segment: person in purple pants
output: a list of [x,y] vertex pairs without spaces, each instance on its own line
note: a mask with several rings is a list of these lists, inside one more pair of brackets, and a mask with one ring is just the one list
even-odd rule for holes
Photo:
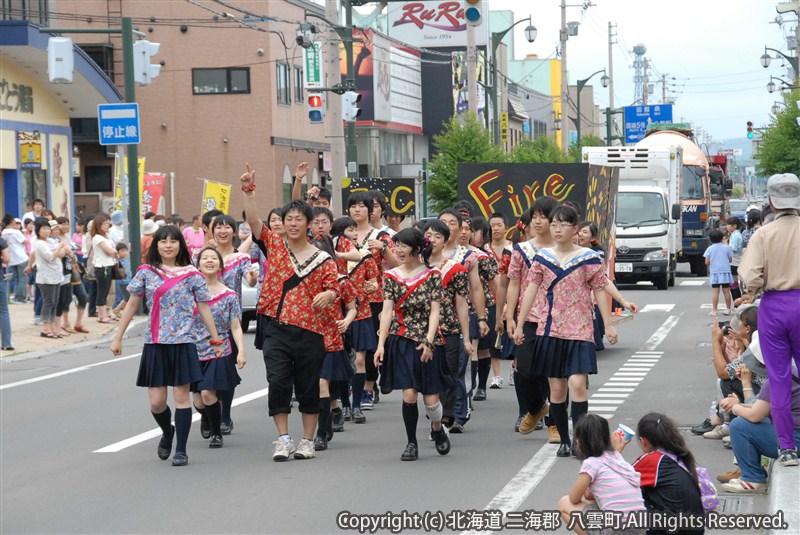
[[762,350],[771,385],[771,414],[778,438],[779,455],[777,460],[781,466],[795,466],[799,464],[797,450],[793,436],[793,422],[791,408],[792,360],[800,370],[800,251],[800,181],[796,175],[789,173],[772,175],[768,182],[768,195],[775,219],[752,236],[739,268],[739,276],[744,282],[749,294],[763,293],[758,315],[758,323]]

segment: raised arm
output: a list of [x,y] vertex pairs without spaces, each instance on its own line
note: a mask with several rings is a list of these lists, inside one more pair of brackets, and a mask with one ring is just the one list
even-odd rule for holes
[[251,229],[252,233],[256,238],[260,237],[264,225],[258,215],[258,209],[255,190],[255,170],[251,169],[249,163],[246,166],[246,171],[240,177],[240,181],[244,199],[243,200],[246,220]]

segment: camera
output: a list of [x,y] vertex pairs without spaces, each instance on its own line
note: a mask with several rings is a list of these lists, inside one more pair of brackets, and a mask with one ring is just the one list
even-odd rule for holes
[[730,330],[730,324],[729,320],[724,322],[719,322],[719,326],[723,333],[723,335],[727,336],[729,334]]

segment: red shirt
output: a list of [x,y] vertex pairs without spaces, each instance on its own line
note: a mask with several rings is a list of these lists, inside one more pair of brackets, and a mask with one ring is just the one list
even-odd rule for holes
[[512,245],[510,244],[505,246],[502,250],[501,255],[498,256],[496,252],[492,246],[489,247],[489,249],[496,260],[498,264],[498,273],[501,275],[507,275],[510,263],[512,251]]
[[[369,305],[371,294],[366,291],[366,281],[372,279],[377,279],[380,275],[380,271],[371,253],[366,252],[362,252],[362,258],[360,262],[348,262],[348,277],[354,288],[358,299],[356,320],[366,319],[371,317],[371,310]],[[381,292],[373,292],[380,297]]]
[[346,276],[340,275],[339,280],[341,295],[319,312],[322,326],[326,352],[333,352],[344,351],[344,345],[341,332],[340,334],[336,322],[343,319],[343,305],[348,303],[356,299],[356,294],[352,285]]
[[326,253],[318,251],[302,264],[298,263],[282,239],[264,224],[259,239],[263,244],[270,264],[265,275],[257,306],[257,312],[280,322],[298,327],[323,335],[324,329],[319,311],[312,307],[313,297],[324,291],[333,291],[338,297],[340,293],[340,286],[337,280],[336,262]]
[[[342,236],[334,238],[335,247],[335,251],[339,253],[346,253],[355,249],[355,246],[351,240],[345,236]],[[348,261],[338,257],[336,260],[339,273],[346,275],[348,274]]]
[[385,251],[377,248],[370,249],[368,246],[368,240],[373,239],[381,241],[386,244],[387,247],[393,251],[393,243],[389,234],[385,231],[378,229],[371,229],[371,231],[366,235],[361,243],[356,242],[355,245],[359,250],[370,252],[372,255],[378,268],[378,275],[377,279],[378,285],[378,291],[369,295],[369,303],[382,303],[383,290],[384,286],[383,265],[385,258]]

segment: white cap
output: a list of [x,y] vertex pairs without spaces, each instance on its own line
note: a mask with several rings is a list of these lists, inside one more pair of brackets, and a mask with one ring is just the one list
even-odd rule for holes
[[771,204],[776,210],[791,209],[800,210],[800,179],[794,174],[790,173],[774,174],[769,178],[767,188]]

